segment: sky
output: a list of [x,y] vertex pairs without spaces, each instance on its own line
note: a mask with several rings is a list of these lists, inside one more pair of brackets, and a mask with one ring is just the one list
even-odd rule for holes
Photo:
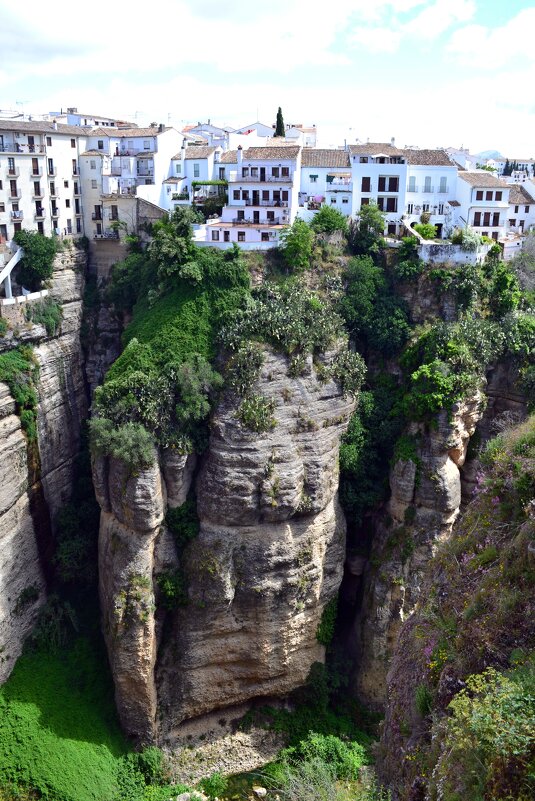
[[56,0],[52,5],[30,0],[17,4],[0,0],[0,109],[37,114],[74,106],[84,113],[127,119],[141,125],[156,121],[182,128],[185,123],[210,120],[215,124],[242,127],[258,119],[271,125],[281,105],[285,122],[317,126],[320,146],[335,146],[347,142],[396,140],[398,146],[467,147],[474,153],[494,148],[507,156],[523,158],[535,157],[535,6],[519,0],[319,0],[153,0],[149,3],[76,2]]

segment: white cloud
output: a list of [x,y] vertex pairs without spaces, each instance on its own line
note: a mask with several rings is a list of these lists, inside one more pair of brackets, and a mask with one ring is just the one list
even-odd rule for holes
[[351,42],[362,46],[370,52],[395,52],[398,48],[400,44],[402,36],[401,32],[384,27],[363,27],[355,29],[351,35]]
[[[535,63],[535,51],[532,34],[535,24],[535,7],[523,10],[501,27],[493,28],[480,25],[472,25],[464,27],[453,34],[447,49],[458,60],[465,64],[484,70],[489,70],[495,72],[506,64],[516,62]],[[518,87],[529,85],[525,80]]]
[[406,23],[405,27],[406,33],[429,39],[435,39],[455,24],[467,22],[474,16],[476,9],[474,0],[437,0],[433,4],[429,5],[413,19]]

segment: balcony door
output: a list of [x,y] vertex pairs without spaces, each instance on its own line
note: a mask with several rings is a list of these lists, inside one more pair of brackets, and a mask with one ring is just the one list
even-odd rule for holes
[[261,181],[265,181],[266,177],[266,168],[264,167],[260,167],[260,179]]

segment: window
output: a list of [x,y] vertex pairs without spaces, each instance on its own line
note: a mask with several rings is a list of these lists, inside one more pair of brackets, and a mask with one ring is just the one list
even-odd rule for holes
[[66,208],[70,208],[70,199],[66,199],[65,202]]
[[56,183],[52,182],[50,184],[50,194],[51,196],[55,196],[56,192],[55,188],[55,184]]
[[424,180],[424,187],[423,191],[427,193],[431,192],[432,191],[431,182],[431,176],[426,176]]
[[370,201],[370,199],[368,198],[362,198],[361,201],[361,207],[365,205],[369,205]]
[[230,231],[226,230],[223,233],[223,241],[225,242],[229,242],[230,240]]
[[242,177],[248,177],[249,175],[249,168],[247,167],[242,167]]
[[398,192],[399,190],[399,178],[396,176],[388,178],[388,192]]
[[77,174],[77,164],[76,159],[73,159],[72,162],[72,174],[75,175]]
[[371,178],[369,177],[364,177],[362,178],[361,187],[361,191],[364,192],[371,192]]
[[282,200],[284,201],[288,201],[289,197],[289,195],[288,190],[283,190],[282,193]]
[[267,211],[266,216],[266,217],[269,222],[273,222],[275,218],[275,214],[274,211]]
[[71,148],[75,148],[76,146],[76,141],[73,137],[71,140]]
[[494,213],[493,216],[492,226],[495,227],[499,227],[500,223],[500,218],[499,211],[498,213]]
[[491,191],[487,191],[485,197],[486,200],[488,201],[492,201],[493,199],[493,192]]
[[394,177],[380,176],[378,180],[378,191],[383,192],[397,192],[398,190],[399,181],[398,177]]
[[262,190],[262,200],[265,201],[269,201],[269,190]]
[[90,160],[90,169],[95,170],[96,168],[96,161],[94,160]]
[[150,140],[144,140],[143,143],[143,149],[146,150],[150,150]]
[[5,211],[5,203],[1,202],[3,203],[0,203],[0,213],[4,213]]
[[199,177],[200,175],[200,167],[199,163],[194,163],[194,177]]
[[43,222],[39,222],[37,223],[38,233],[42,235],[44,234],[44,227]]
[[212,241],[219,241],[219,231],[214,231],[214,229],[211,233],[211,237]]
[[491,218],[490,212],[485,212],[483,215],[483,225],[488,226],[490,226],[490,216]]
[[245,242],[245,232],[243,231],[238,231],[237,236],[237,241],[240,242]]
[[68,188],[69,186],[69,182],[68,180],[64,180],[64,188]]
[[77,233],[81,233],[81,220],[82,219],[78,218],[76,220],[76,231]]
[[379,197],[377,200],[377,205],[380,211],[384,211],[384,201],[385,199],[383,197]]
[[330,201],[332,205],[333,204],[336,204],[336,197],[331,197]]
[[40,182],[36,181],[38,182],[34,182],[34,196],[39,196],[41,195]]
[[309,175],[309,179],[311,183],[317,183],[318,175]]
[[496,241],[498,240],[498,232],[493,232],[492,235],[492,239]]
[[441,177],[440,180],[439,192],[442,193],[446,193],[447,191],[447,177]]
[[258,176],[258,167],[251,167],[251,177],[253,177],[257,178]]
[[438,205],[438,213],[439,215],[443,215],[444,213],[444,203],[443,205],[442,203]]
[[383,192],[387,191],[386,190],[386,186],[387,178],[381,175],[378,179],[378,191]]
[[407,203],[407,213],[409,214],[413,214],[414,205],[413,203],[409,203],[408,205]]
[[475,212],[474,214],[474,218],[473,222],[474,226],[480,226],[481,224],[481,212]]
[[97,189],[97,181],[96,179],[92,179],[91,184],[92,189]]
[[416,192],[416,180],[415,176],[410,176],[409,178],[408,191],[411,192]]
[[477,191],[476,192],[476,200],[483,200],[483,191],[479,190]]
[[180,175],[182,171],[182,166],[181,162],[175,162],[175,174]]
[[502,199],[502,193],[501,191],[497,191],[495,194],[495,200],[497,201],[501,201]]
[[526,205],[525,208],[525,212],[526,214],[529,213],[529,205]]
[[272,170],[272,176],[278,178],[280,174],[279,169],[279,167],[273,167]]
[[396,233],[396,224],[394,223],[389,223],[387,229],[387,233],[391,235],[395,235]]
[[348,198],[343,198],[342,200],[342,204],[348,204],[349,200]]
[[269,232],[262,232],[261,235],[261,241],[264,242],[269,242]]
[[0,181],[0,190],[4,189],[3,188],[3,184],[1,180]]
[[239,210],[241,209],[237,210],[237,219],[240,220],[244,220],[244,210]]
[[240,190],[235,190],[237,189],[233,190],[233,199],[235,200],[239,200],[240,198]]
[[219,180],[224,180],[225,178],[225,167],[219,167]]
[[249,190],[242,190],[242,199],[245,200],[249,200]]
[[359,160],[360,163],[368,163],[368,157],[364,156],[361,156]]
[[67,219],[66,224],[67,222],[67,233],[72,234],[72,219]]
[[281,170],[281,175],[287,177],[289,177],[289,167],[282,167]]
[[76,182],[74,182],[74,194],[77,195],[79,194],[78,183]]
[[425,214],[426,213],[430,211],[430,204],[428,203],[423,203],[422,206],[422,210]]
[[397,198],[387,198],[386,201],[386,211],[389,212],[397,212]]
[[98,140],[98,148],[99,150],[103,150],[104,148],[104,141],[102,140]]
[[515,205],[515,210],[514,208],[515,214],[517,214],[519,213],[519,205]]
[[119,220],[118,207],[117,205],[111,205],[110,214],[110,218],[113,220]]
[[46,145],[49,147],[53,146],[52,145],[52,138],[49,136],[47,136],[46,139]]
[[515,227],[516,223],[516,219],[509,219],[509,226],[511,227]]
[[48,174],[50,175],[54,175],[55,173],[54,168],[53,159],[50,158],[46,161],[48,161]]

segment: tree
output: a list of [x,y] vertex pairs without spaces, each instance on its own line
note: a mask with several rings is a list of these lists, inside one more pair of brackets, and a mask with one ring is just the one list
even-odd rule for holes
[[277,113],[276,122],[275,137],[285,137],[285,129],[282,112],[281,107],[280,106]]
[[18,280],[25,287],[32,290],[38,290],[44,281],[52,277],[53,269],[53,263],[56,252],[56,244],[54,240],[37,232],[24,230],[15,232],[14,240],[24,251],[24,256],[18,266]]
[[348,242],[351,250],[355,255],[360,255],[377,254],[383,243],[383,235],[385,223],[384,216],[376,204],[372,203],[368,205],[363,205],[358,214],[356,220],[351,220],[349,224]]
[[313,233],[310,227],[304,220],[297,218],[292,225],[282,232],[280,238],[280,248],[287,266],[292,270],[297,270],[301,271],[305,269],[309,266],[312,251],[313,237]]
[[313,218],[310,224],[311,228],[317,233],[333,233],[337,231],[347,232],[348,225],[346,216],[336,209],[330,206],[323,205]]

